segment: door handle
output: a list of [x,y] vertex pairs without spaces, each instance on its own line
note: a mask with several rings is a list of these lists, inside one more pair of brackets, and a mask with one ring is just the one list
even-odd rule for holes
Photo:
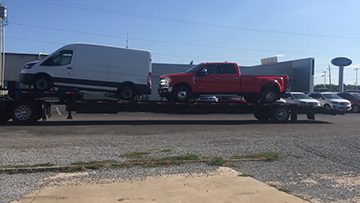
[[67,69],[74,69],[71,67],[67,67]]
[[215,77],[216,80],[220,79],[218,78],[220,77]]

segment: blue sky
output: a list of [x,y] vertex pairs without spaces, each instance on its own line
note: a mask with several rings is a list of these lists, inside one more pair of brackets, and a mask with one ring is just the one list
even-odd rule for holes
[[324,84],[324,78],[320,76],[326,71],[326,82],[329,83],[328,73],[328,66],[330,65],[333,85],[338,83],[338,68],[330,64],[331,59],[341,56],[350,58],[354,63],[345,69],[344,82],[348,84],[355,84],[356,74],[355,68],[360,68],[360,28],[359,24],[360,0],[226,0],[222,1],[216,0],[98,0],[75,1],[65,0],[2,0],[2,4],[8,7],[8,24],[5,28],[5,51],[15,53],[49,53],[66,44],[77,42],[93,43],[125,47],[128,34],[130,48],[143,49],[152,51],[153,57],[153,62],[187,64],[191,61],[195,63],[217,61],[227,61],[236,62],[242,66],[259,65],[262,58],[277,56],[279,62],[307,58],[315,58],[315,84]]

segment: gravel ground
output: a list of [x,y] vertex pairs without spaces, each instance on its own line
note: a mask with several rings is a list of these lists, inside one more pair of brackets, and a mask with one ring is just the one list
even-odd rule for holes
[[[50,163],[61,166],[68,165],[75,162],[83,161],[111,159],[121,161],[126,161],[120,155],[135,152],[149,152],[151,157],[165,157],[190,153],[201,156],[229,158],[234,155],[247,154],[253,154],[261,152],[278,152],[283,157],[279,160],[271,162],[263,161],[241,162],[235,163],[232,167],[240,172],[252,175],[259,180],[312,202],[360,202],[360,179],[359,175],[360,163],[360,130],[347,128],[346,132],[342,132],[333,125],[325,125],[321,127],[334,129],[311,131],[311,125],[303,124],[304,131],[289,131],[292,125],[299,127],[300,124],[283,124],[276,126],[280,130],[257,131],[255,126],[245,124],[241,126],[217,126],[205,132],[198,126],[189,126],[181,133],[177,131],[166,134],[162,133],[156,134],[151,133],[151,126],[139,126],[139,128],[149,127],[150,134],[133,133],[125,134],[112,132],[108,126],[110,133],[106,134],[88,133],[63,136],[52,136],[56,132],[28,135],[32,128],[38,128],[42,126],[33,126],[29,128],[21,128],[16,131],[17,135],[3,133],[0,145],[0,165],[29,165],[43,163]],[[94,182],[102,184],[109,180],[114,181],[130,180],[153,175],[180,173],[203,174],[201,175],[211,174],[215,168],[202,164],[191,164],[174,167],[144,168],[137,167],[129,169],[88,171],[89,173],[71,177],[52,179],[43,179],[56,175],[52,173],[41,173],[8,175],[0,174],[0,202],[9,202],[19,198],[32,191],[48,185],[59,184],[65,180],[70,180],[76,183],[87,182]],[[158,152],[164,149],[170,149],[170,152]],[[123,125],[117,128],[127,128]],[[15,126],[5,126],[10,128]]]

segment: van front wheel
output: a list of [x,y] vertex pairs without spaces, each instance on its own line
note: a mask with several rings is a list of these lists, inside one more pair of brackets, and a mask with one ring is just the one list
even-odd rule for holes
[[34,89],[42,91],[47,91],[51,89],[52,88],[52,84],[49,78],[45,76],[38,76],[40,77],[36,77],[33,83]]

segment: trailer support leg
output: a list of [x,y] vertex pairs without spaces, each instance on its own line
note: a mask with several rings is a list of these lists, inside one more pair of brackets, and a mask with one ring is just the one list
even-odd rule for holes
[[68,111],[68,114],[67,119],[72,119],[71,111],[72,110]]
[[297,111],[294,107],[292,110],[291,108],[291,121],[297,121]]
[[66,109],[68,112],[67,120],[68,119],[72,119],[71,111],[73,106],[73,100],[74,98],[70,95],[66,97]]
[[315,116],[314,113],[307,113],[307,119],[310,119],[315,120]]

